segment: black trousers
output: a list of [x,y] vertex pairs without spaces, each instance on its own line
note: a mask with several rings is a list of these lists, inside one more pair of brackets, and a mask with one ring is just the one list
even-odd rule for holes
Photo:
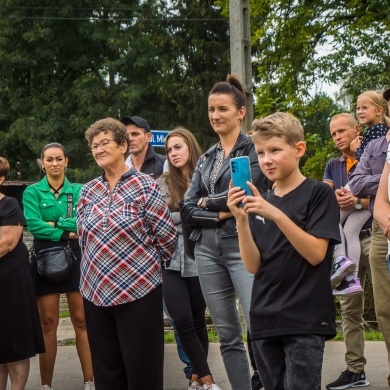
[[205,319],[205,313],[206,305],[200,285],[198,277],[189,277],[183,278],[179,271],[175,271],[163,269],[163,292],[165,304],[179,336],[182,346],[190,361],[193,367],[192,372],[200,377],[211,374],[207,361],[208,349],[208,337]]
[[91,351],[96,390],[110,390],[114,389],[129,390],[163,390],[164,335],[162,301],[162,287],[161,285],[142,298],[129,303],[110,307],[97,306],[84,298],[84,306],[89,344]]

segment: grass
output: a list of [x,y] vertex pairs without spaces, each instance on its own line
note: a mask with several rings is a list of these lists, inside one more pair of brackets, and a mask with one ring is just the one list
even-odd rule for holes
[[[383,335],[380,331],[374,330],[365,330],[365,341],[384,341]],[[209,342],[215,343],[218,342],[218,336],[216,330],[213,328],[208,328],[208,334]],[[164,343],[176,343],[175,337],[173,331],[168,331],[164,333]],[[340,330],[332,341],[343,341],[344,339],[343,334]],[[60,313],[60,318],[65,318],[70,316],[68,310],[61,310]],[[74,339],[68,339],[63,342],[62,345],[75,345]],[[246,341],[246,334],[243,335],[243,340]]]
[[[384,341],[384,339],[382,333],[379,331],[372,330],[370,331],[365,331],[365,341]],[[343,341],[344,339],[343,333],[342,332],[338,332],[336,336],[333,340],[334,341]]]
[[[167,343],[174,343],[176,342],[175,338],[174,333],[173,331],[166,331],[164,335],[164,342]],[[211,328],[212,329],[208,329],[208,336],[209,342],[218,342],[218,336],[216,330]]]
[[[378,331],[365,331],[365,341],[384,341],[382,333]],[[175,343],[174,331],[167,331],[164,335],[164,343],[168,344],[171,343]],[[214,343],[218,342],[218,337],[215,329],[208,329],[209,342]],[[58,345],[65,346],[75,346],[75,339],[71,338],[58,343]],[[342,332],[338,332],[336,336],[332,341],[342,341],[344,340]],[[246,335],[242,338],[246,341]]]
[[65,318],[70,317],[70,315],[69,310],[62,310],[64,311],[60,311],[59,314],[59,318]]
[[[371,330],[369,331],[365,331],[365,340],[368,341],[384,341],[383,334],[379,331]],[[210,329],[208,330],[208,334],[209,342],[213,343],[218,342],[218,336],[215,329]],[[176,343],[173,331],[169,331],[165,333],[164,338],[164,342],[167,343]],[[333,340],[334,341],[344,341],[343,333],[342,332],[338,332],[336,336]],[[247,334],[243,335],[243,341],[247,341],[246,335]]]

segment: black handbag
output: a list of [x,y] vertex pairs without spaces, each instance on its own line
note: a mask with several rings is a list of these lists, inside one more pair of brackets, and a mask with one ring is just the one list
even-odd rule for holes
[[77,259],[69,245],[65,246],[58,246],[41,250],[35,254],[35,257],[37,265],[37,270],[39,274],[42,278],[47,280],[56,282],[61,281],[69,277],[72,273],[74,265],[77,261]]
[[[184,246],[185,254],[190,258],[193,260],[195,259],[194,253],[196,242],[196,241],[191,239],[190,237],[192,232],[196,226],[187,225],[182,222],[182,230]],[[179,201],[179,209],[181,215],[184,204],[184,201],[180,200],[182,201]]]
[[[36,262],[37,271],[42,278],[49,281],[58,282],[67,279],[72,273],[74,265],[77,263],[77,259],[68,243],[66,246],[57,246],[37,251],[33,248],[31,255],[31,259]],[[67,216],[72,217],[72,195],[68,194],[68,203]]]

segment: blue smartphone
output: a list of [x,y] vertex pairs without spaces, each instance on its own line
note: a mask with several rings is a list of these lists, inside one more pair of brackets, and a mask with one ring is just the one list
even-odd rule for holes
[[[250,159],[246,156],[231,158],[230,163],[231,172],[231,176],[233,187],[239,187],[243,190],[245,190],[245,194],[250,196],[254,195],[252,191],[249,187],[246,182],[252,182],[251,178]],[[239,206],[241,207],[244,205],[240,202]]]

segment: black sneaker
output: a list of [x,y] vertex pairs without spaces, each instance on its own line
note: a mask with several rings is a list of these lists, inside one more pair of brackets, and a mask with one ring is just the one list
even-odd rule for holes
[[263,388],[263,386],[259,376],[258,372],[254,372],[254,373],[251,379],[251,389],[254,390],[259,390]]
[[369,381],[366,378],[364,370],[359,374],[354,373],[350,371],[346,370],[346,371],[342,372],[339,378],[335,381],[327,385],[326,384],[326,389],[331,390],[339,390],[358,387],[365,387],[369,385]]

